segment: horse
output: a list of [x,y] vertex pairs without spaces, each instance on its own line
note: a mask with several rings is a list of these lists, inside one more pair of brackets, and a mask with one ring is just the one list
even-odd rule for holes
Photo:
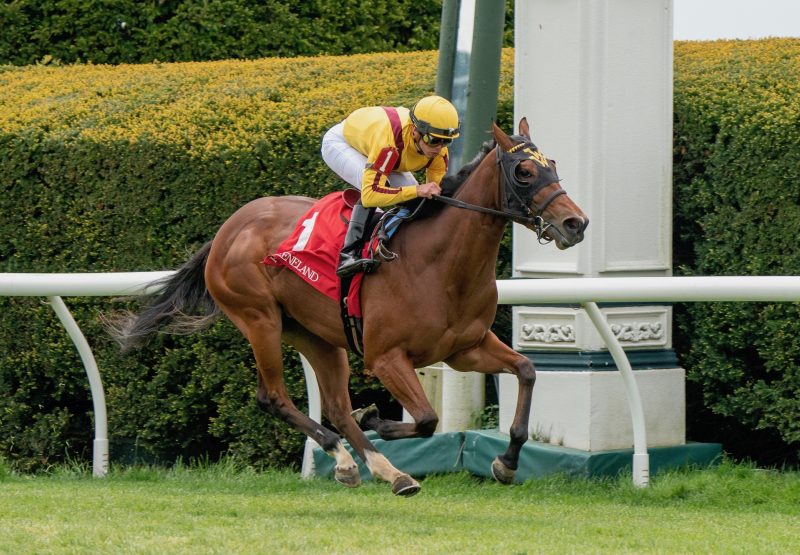
[[[298,196],[262,197],[239,208],[221,227],[213,238],[167,279],[137,314],[129,314],[115,332],[124,349],[140,345],[162,328],[179,326],[185,333],[201,330],[223,312],[251,344],[257,365],[256,403],[269,414],[281,418],[314,440],[335,460],[334,479],[351,488],[362,483],[357,465],[338,434],[298,410],[286,391],[282,358],[282,340],[304,355],[313,368],[319,385],[323,412],[364,462],[373,478],[390,483],[394,495],[411,496],[422,487],[413,477],[394,467],[363,432],[374,429],[383,440],[432,436],[439,421],[425,394],[414,369],[442,361],[459,372],[510,373],[518,378],[518,397],[507,450],[493,460],[491,471],[496,480],[507,485],[513,481],[522,447],[530,435],[528,426],[535,375],[532,362],[500,341],[490,329],[497,309],[496,264],[499,247],[508,220],[517,221],[537,233],[540,242],[553,242],[561,250],[581,242],[589,219],[561,188],[554,161],[547,159],[531,141],[526,118],[519,123],[519,135],[509,136],[493,123],[492,136],[472,162],[442,182],[443,193],[429,203],[429,215],[403,224],[388,243],[397,260],[381,264],[374,272],[364,276],[361,291],[363,318],[363,364],[414,419],[413,423],[382,419],[374,406],[354,412],[349,395],[348,346],[339,305],[284,267],[268,267],[261,261],[289,236],[315,200]],[[200,310],[206,317],[186,318]]]

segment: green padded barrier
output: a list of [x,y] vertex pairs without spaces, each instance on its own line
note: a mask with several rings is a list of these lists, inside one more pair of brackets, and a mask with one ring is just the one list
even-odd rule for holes
[[[523,446],[515,482],[520,483],[527,479],[560,473],[579,476],[615,476],[621,472],[631,472],[633,449],[626,449],[590,452],[531,441]],[[721,458],[721,444],[713,443],[688,443],[684,445],[648,448],[651,477],[660,471],[688,466],[705,467],[718,463]],[[463,467],[475,475],[491,477],[491,463],[496,456],[504,452],[508,444],[508,436],[495,431],[485,430],[466,431],[462,460]]]
[[[375,432],[368,432],[367,436],[395,467],[415,477],[466,470],[478,476],[491,477],[491,464],[496,456],[505,452],[509,439],[507,435],[491,430],[470,430],[465,432],[440,433],[431,437],[387,441],[379,439]],[[523,447],[515,482],[521,483],[528,479],[561,473],[567,475],[588,477],[615,476],[622,472],[631,473],[633,449],[626,449],[590,452],[532,441],[528,441]],[[661,471],[689,466],[704,467],[716,464],[721,460],[721,443],[688,443],[684,445],[648,448],[651,477]],[[313,452],[316,474],[325,477],[333,477],[334,460],[318,447]],[[358,462],[362,479],[369,479],[370,475],[362,461],[357,457],[348,443],[343,444]]]
[[[428,438],[401,439],[390,441],[381,440],[375,432],[367,432],[367,435],[379,451],[386,456],[395,467],[415,477],[423,477],[429,474],[438,474],[462,471],[461,452],[464,442],[464,433],[460,432],[440,433]],[[332,477],[335,461],[320,448],[315,448],[313,452],[315,471],[318,476]],[[371,476],[366,467],[347,442],[342,442],[358,463],[362,479],[368,480]]]

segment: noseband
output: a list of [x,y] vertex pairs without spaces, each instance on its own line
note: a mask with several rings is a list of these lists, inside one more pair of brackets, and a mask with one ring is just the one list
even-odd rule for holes
[[[547,208],[559,195],[567,194],[564,189],[558,189],[550,194],[540,205],[534,203],[533,198],[543,188],[559,180],[555,170],[534,144],[524,137],[514,136],[513,138],[522,141],[508,151],[501,149],[499,145],[495,148],[498,170],[501,175],[500,183],[502,203],[501,211],[464,202],[453,198],[434,195],[434,199],[449,205],[501,217],[532,228],[536,232],[539,243],[546,244],[553,240],[542,237],[544,232],[552,225],[541,216]],[[531,182],[522,181],[517,175],[517,168],[524,160],[533,160],[539,168],[536,179]],[[534,211],[529,207],[533,205]]]

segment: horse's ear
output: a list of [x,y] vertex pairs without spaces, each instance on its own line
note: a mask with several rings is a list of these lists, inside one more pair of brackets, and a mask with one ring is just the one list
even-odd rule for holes
[[511,149],[514,145],[513,141],[509,137],[503,130],[498,127],[494,121],[492,122],[493,129],[493,134],[495,139],[497,143],[502,149],[507,151]]
[[519,127],[519,134],[526,138],[530,141],[531,139],[529,131],[529,125],[525,116],[520,120]]

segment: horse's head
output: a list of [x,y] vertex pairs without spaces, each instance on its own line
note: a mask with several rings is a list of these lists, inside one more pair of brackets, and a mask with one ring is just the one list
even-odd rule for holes
[[501,175],[500,179],[504,190],[501,201],[504,205],[502,209],[515,215],[515,220],[537,233],[540,242],[554,241],[559,249],[566,249],[582,241],[589,221],[587,216],[568,196],[560,184],[554,161],[545,157],[531,140],[527,121],[524,117],[519,124],[519,136],[509,136],[494,124],[493,133],[498,146],[497,158]]

